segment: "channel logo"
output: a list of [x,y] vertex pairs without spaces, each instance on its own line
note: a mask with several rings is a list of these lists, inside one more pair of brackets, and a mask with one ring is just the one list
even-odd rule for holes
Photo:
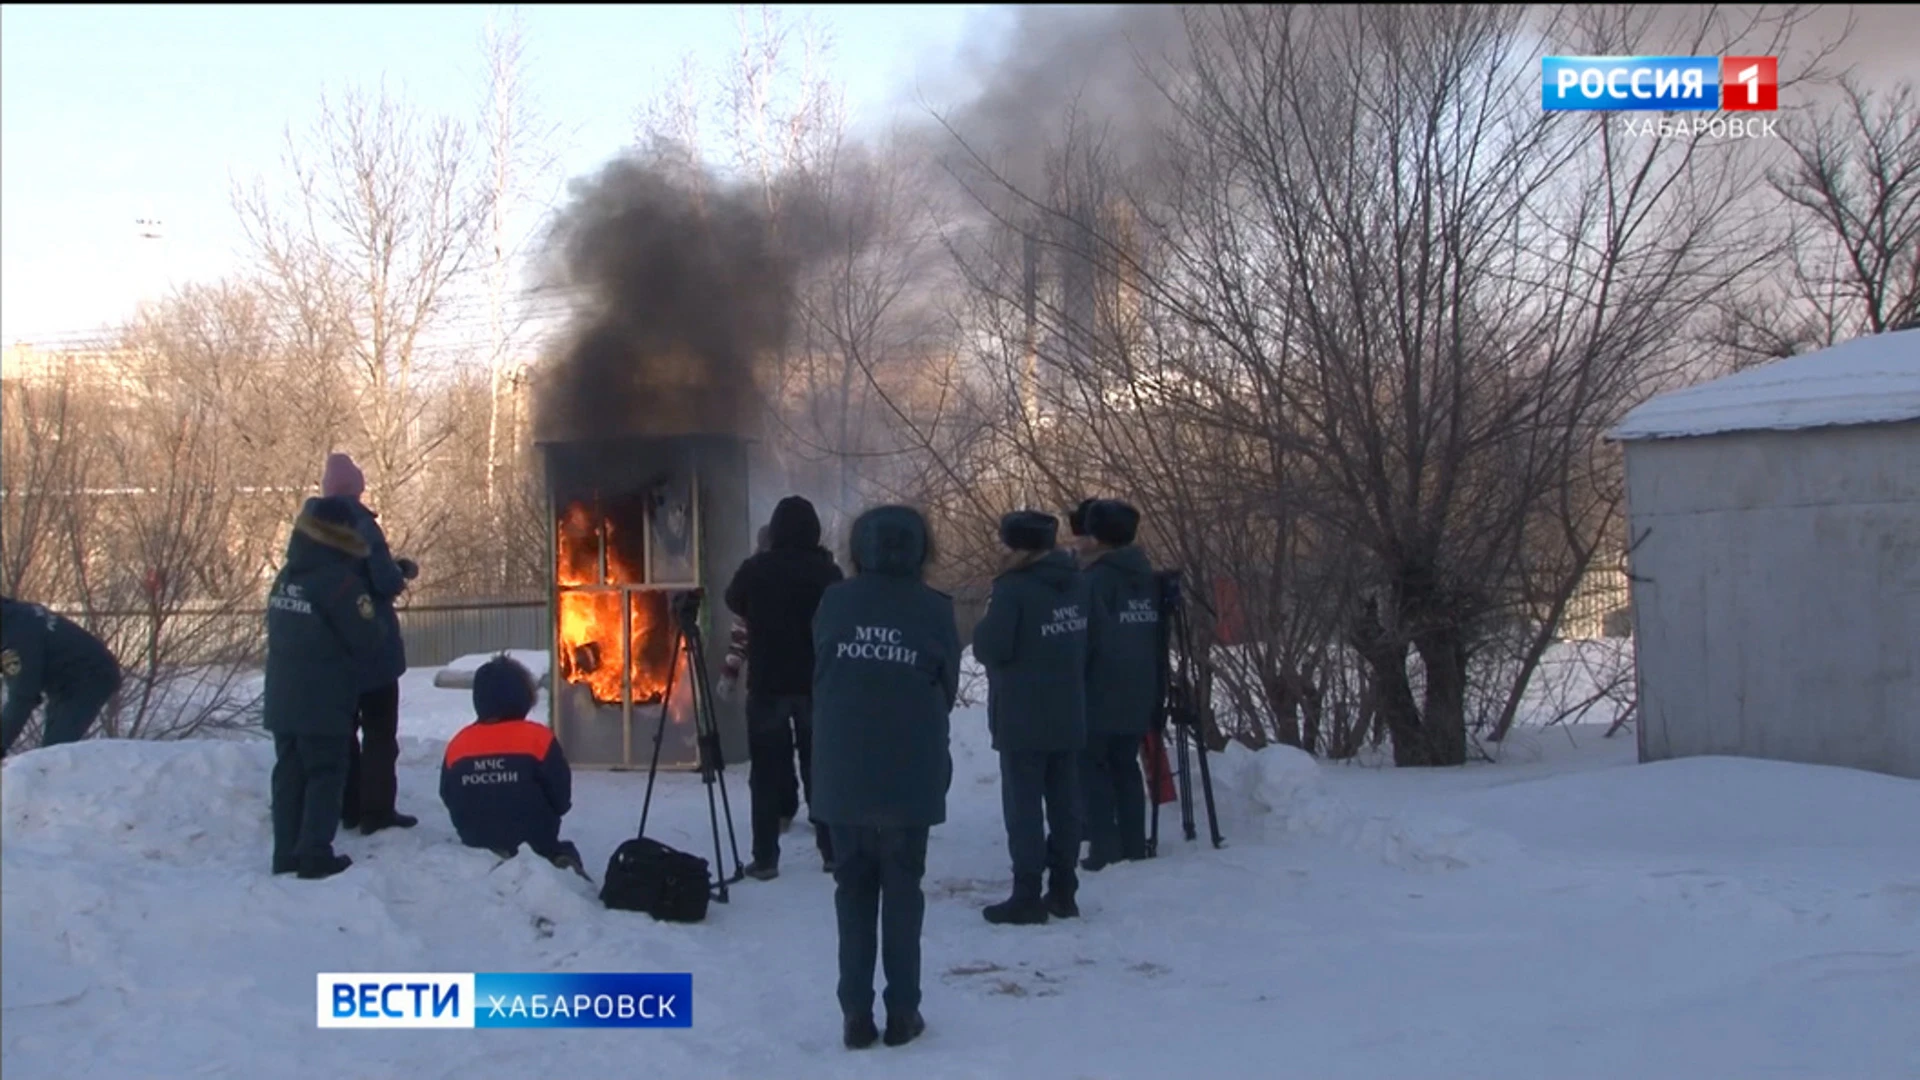
[[693,1003],[690,973],[321,973],[316,976],[318,1028],[436,1028],[691,1028]]
[[1542,107],[1545,112],[1576,111],[1697,111],[1770,112],[1778,110],[1778,57],[1765,56],[1690,57],[1549,57],[1542,57]]

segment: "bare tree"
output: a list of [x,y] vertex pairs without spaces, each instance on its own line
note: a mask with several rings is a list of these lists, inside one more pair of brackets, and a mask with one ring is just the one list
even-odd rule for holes
[[33,598],[56,604],[72,598],[74,584],[61,534],[72,526],[76,494],[87,487],[100,449],[83,424],[84,376],[64,361],[55,373],[37,373],[0,385],[5,401],[0,407],[0,589],[10,596]]
[[500,447],[503,380],[513,344],[525,318],[514,319],[509,311],[509,274],[525,253],[527,232],[515,217],[556,162],[553,146],[558,126],[541,121],[526,84],[526,33],[517,8],[503,17],[490,12],[483,44],[488,70],[487,98],[480,129],[485,149],[487,184],[488,389],[484,487],[487,507],[496,507],[501,459],[508,451]]
[[[1000,179],[1016,195],[1001,219],[1110,278],[1134,278],[1143,297],[1130,332],[1102,330],[1097,306],[1061,293],[1051,364],[1065,373],[1035,423],[1013,419],[1014,445],[1055,486],[1085,482],[1064,460],[1092,441],[1101,463],[1133,462],[1129,483],[1158,520],[1180,524],[1160,537],[1166,554],[1194,566],[1229,567],[1250,607],[1256,693],[1242,694],[1244,707],[1274,710],[1278,738],[1308,744],[1293,707],[1339,684],[1349,657],[1363,673],[1358,716],[1343,721],[1342,748],[1388,733],[1399,765],[1459,764],[1478,725],[1504,730],[1512,694],[1551,637],[1553,615],[1606,548],[1619,503],[1602,461],[1604,431],[1642,395],[1694,361],[1674,332],[1747,265],[1740,234],[1756,210],[1741,202],[1742,149],[1688,137],[1630,142],[1605,123],[1540,114],[1536,49],[1632,53],[1658,38],[1702,50],[1780,52],[1793,13],[1769,12],[1737,26],[1715,10],[1682,27],[1665,11],[1508,8],[1452,5],[1426,8],[1222,7],[1184,13],[1191,61],[1162,80],[1176,113],[1154,166],[1130,185],[1067,161],[1045,192]],[[1505,657],[1489,647],[1518,623],[1532,627]],[[1111,452],[1128,430],[1154,433],[1125,454]],[[1259,547],[1234,534],[1272,529],[1273,541]]]
[[491,188],[481,175],[463,128],[450,118],[425,118],[381,87],[377,92],[348,91],[337,103],[323,98],[313,128],[303,142],[288,132],[285,160],[294,188],[285,198],[273,198],[262,185],[236,196],[236,204],[276,300],[310,330],[320,350],[310,361],[311,378],[337,373],[353,388],[355,430],[340,440],[363,451],[372,489],[391,507],[404,507],[397,542],[431,544],[437,507],[429,506],[414,484],[450,432],[444,422],[428,422],[431,333],[445,315],[455,287],[473,267],[487,226]]
[[1822,346],[1862,333],[1879,333],[1920,320],[1920,105],[1913,82],[1905,81],[1878,95],[1851,77],[1841,82],[1842,101],[1824,114],[1785,133],[1790,162],[1770,175],[1772,187],[1795,211],[1803,231],[1794,253],[1800,297],[1819,328]]

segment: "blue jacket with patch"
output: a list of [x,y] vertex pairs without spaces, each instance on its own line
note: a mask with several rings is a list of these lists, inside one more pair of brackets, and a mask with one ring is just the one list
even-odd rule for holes
[[571,808],[571,771],[560,744],[547,726],[527,719],[481,720],[462,729],[447,745],[441,773],[440,794],[463,844],[510,853],[524,843],[545,858],[556,853],[561,819]]

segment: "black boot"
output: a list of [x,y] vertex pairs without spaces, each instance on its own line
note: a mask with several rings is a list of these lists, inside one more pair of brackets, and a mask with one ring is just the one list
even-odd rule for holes
[[872,1015],[845,1018],[843,1029],[843,1042],[846,1048],[855,1050],[869,1048],[881,1037]]
[[760,881],[770,881],[778,878],[778,868],[776,863],[753,860],[744,869],[744,874],[748,877]]
[[297,877],[304,880],[319,880],[341,873],[352,865],[350,857],[340,854],[329,854],[301,860],[297,873]]
[[1008,900],[998,904],[990,905],[983,909],[983,917],[990,923],[998,925],[1032,925],[1043,924],[1048,921],[1048,912],[1042,901],[1039,875],[1022,875],[1016,877],[1012,894]]
[[925,1031],[925,1021],[917,1009],[904,1016],[889,1015],[883,1041],[887,1047],[898,1047],[912,1041]]
[[1080,914],[1075,897],[1077,888],[1072,884],[1062,884],[1056,881],[1049,889],[1044,898],[1043,904],[1050,917],[1061,919],[1077,918]]
[[363,821],[359,829],[363,835],[372,835],[387,828],[412,828],[418,824],[418,817],[397,812],[390,815],[385,815]]

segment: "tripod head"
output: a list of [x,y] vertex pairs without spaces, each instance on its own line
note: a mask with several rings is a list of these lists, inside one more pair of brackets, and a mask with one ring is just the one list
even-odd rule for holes
[[696,625],[703,600],[704,589],[696,588],[677,590],[670,594],[669,605],[675,619],[682,626]]

